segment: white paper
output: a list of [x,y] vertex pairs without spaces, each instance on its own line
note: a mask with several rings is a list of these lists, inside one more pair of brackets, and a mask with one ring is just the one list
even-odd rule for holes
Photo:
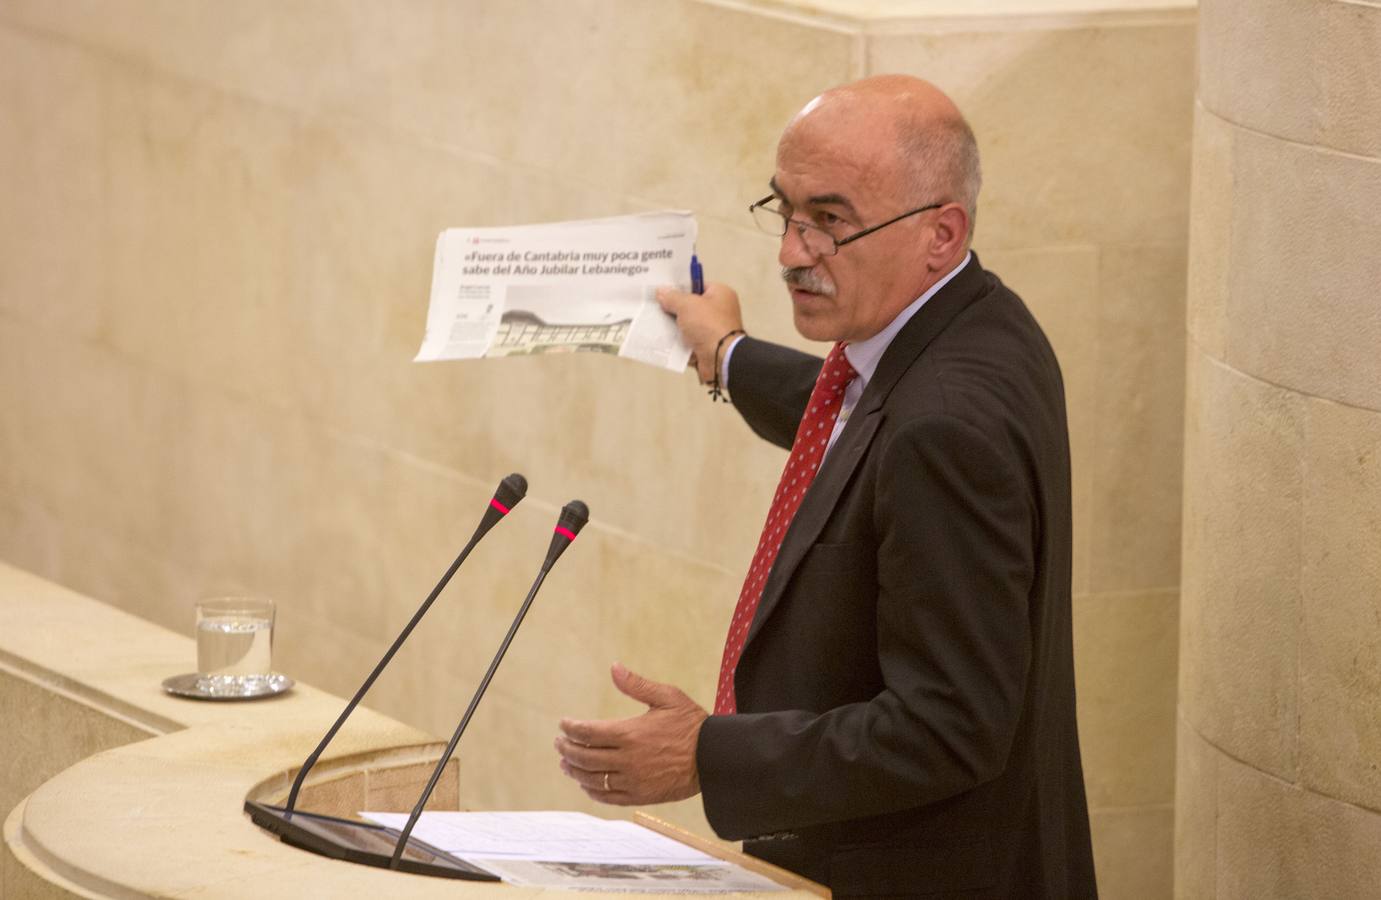
[[683,370],[691,354],[680,338],[674,322],[655,302],[655,287],[668,284],[688,290],[697,226],[691,214],[683,210],[589,220],[496,228],[454,228],[442,232],[437,241],[426,332],[415,361],[422,361],[589,351],[611,353],[675,371]]
[[[493,872],[505,881],[517,885],[585,890],[644,892],[701,893],[787,890],[773,881],[632,822],[604,819],[578,812],[427,812],[420,817],[411,835],[439,849]],[[409,817],[404,813],[364,812],[361,817],[400,832]]]
[[[621,820],[608,820],[577,812],[554,811],[514,812],[460,812],[425,811],[411,834],[434,847],[464,858],[476,857],[577,862],[656,863],[719,863],[718,859],[637,824]],[[409,816],[403,813],[364,812],[360,815],[385,827],[401,830]]]

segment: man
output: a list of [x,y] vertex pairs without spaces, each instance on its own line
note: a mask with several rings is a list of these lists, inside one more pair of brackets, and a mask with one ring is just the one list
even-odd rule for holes
[[1025,305],[968,251],[979,180],[973,135],[950,99],[922,80],[885,75],[837,88],[811,101],[789,124],[779,143],[771,196],[753,206],[756,219],[782,238],[779,256],[800,334],[836,344],[826,361],[739,335],[738,298],[721,284],[698,296],[664,290],[660,298],[692,348],[702,381],[725,379],[735,405],[756,433],[791,451],[726,642],[715,716],[677,690],[613,667],[617,687],[650,707],[644,715],[620,721],[563,721],[556,743],[563,770],[599,801],[634,805],[702,795],[708,821],[722,837],[745,840],[746,851],[832,886],[835,894],[1066,898],[1096,895],[1076,727],[1071,642],[1071,525],[1067,430],[1059,365]]

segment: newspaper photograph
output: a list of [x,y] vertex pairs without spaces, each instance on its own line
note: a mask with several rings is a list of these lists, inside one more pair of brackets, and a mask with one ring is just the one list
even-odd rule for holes
[[425,336],[415,361],[423,361],[598,351],[680,372],[690,357],[672,319],[656,304],[655,288],[664,284],[690,290],[690,270],[697,229],[693,216],[687,211],[667,211],[589,220],[508,227],[447,229],[438,236]]
[[475,862],[511,884],[528,887],[608,892],[707,894],[750,892],[784,892],[786,888],[762,876],[727,862],[687,863],[606,863],[480,859]]

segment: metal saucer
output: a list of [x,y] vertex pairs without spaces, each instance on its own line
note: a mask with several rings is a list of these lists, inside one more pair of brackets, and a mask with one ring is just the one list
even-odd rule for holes
[[258,679],[243,685],[232,685],[217,683],[204,678],[197,673],[188,673],[164,679],[161,687],[170,694],[198,700],[227,701],[250,700],[276,696],[292,688],[294,681],[285,675],[275,673],[263,679]]

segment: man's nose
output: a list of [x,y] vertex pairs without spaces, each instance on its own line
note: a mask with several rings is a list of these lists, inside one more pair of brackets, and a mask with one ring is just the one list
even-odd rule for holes
[[807,248],[802,228],[795,223],[788,221],[785,232],[780,241],[778,260],[781,265],[788,268],[802,268],[814,266],[817,257]]

